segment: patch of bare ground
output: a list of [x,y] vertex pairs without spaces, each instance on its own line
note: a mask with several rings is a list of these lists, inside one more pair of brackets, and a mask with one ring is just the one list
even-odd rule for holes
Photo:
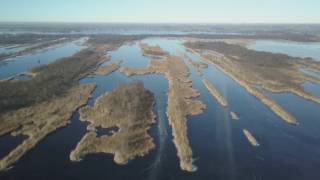
[[[237,45],[228,44],[223,42],[199,42],[185,43],[185,46],[192,49],[194,53],[197,53],[201,55],[203,59],[216,65],[217,67],[243,87],[251,94],[257,98],[285,121],[291,124],[297,124],[296,119],[288,113],[283,110],[282,108],[269,98],[263,94],[260,90],[255,88],[254,85],[257,85],[266,90],[276,93],[290,92],[308,100],[312,101],[316,103],[320,103],[320,98],[313,95],[305,91],[302,85],[305,81],[309,81],[313,83],[319,83],[319,79],[304,74],[299,70],[302,66],[307,69],[311,69],[315,70],[320,68],[320,63],[311,60],[295,58],[281,54],[276,54],[265,52],[260,52],[247,49],[244,47]],[[306,61],[311,62],[313,63],[306,63]]]
[[[129,85],[120,87],[99,97],[96,101],[93,107],[85,107],[80,110],[80,117],[82,121],[86,121],[90,123],[89,130],[78,144],[76,148],[71,152],[70,157],[71,161],[80,161],[82,157],[88,154],[101,153],[109,153],[114,154],[114,161],[118,164],[124,164],[138,156],[143,156],[149,153],[155,146],[152,137],[147,133],[151,126],[155,121],[155,117],[153,111],[153,106],[155,102],[153,94],[144,88],[142,82],[134,82]],[[98,138],[95,131],[97,127],[106,128],[119,127],[118,131],[111,135],[104,135]]]
[[207,79],[203,79],[202,81],[204,85],[213,97],[217,100],[220,105],[224,107],[228,106],[228,103],[227,102],[214,86],[210,83],[209,82]]
[[196,167],[193,165],[192,150],[190,146],[187,134],[187,126],[186,122],[188,116],[192,116],[197,115],[202,113],[205,106],[202,102],[194,100],[192,98],[199,96],[198,92],[192,88],[192,82],[188,78],[189,73],[187,67],[184,62],[182,58],[167,55],[160,60],[151,60],[148,67],[143,69],[139,69],[125,68],[120,69],[121,72],[128,76],[138,75],[151,74],[157,73],[162,74],[166,77],[169,83],[168,93],[167,91],[168,99],[167,114],[170,126],[171,126],[173,135],[173,141],[175,145],[177,150],[177,154],[180,160],[180,166],[182,170],[189,171],[195,171]]
[[256,147],[260,145],[259,144],[258,142],[254,137],[248,130],[244,129],[243,128],[243,132],[246,137],[252,146]]
[[107,76],[105,75],[108,75],[113,72],[118,70],[121,66],[122,62],[122,60],[118,60],[117,62],[109,64],[103,67],[99,67],[96,71],[95,74]]

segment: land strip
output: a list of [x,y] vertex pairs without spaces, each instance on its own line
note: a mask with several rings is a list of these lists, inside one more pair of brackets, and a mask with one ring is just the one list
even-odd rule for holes
[[244,129],[243,128],[243,132],[246,137],[252,146],[256,147],[260,145],[259,144],[258,142],[254,137],[248,130]]
[[118,70],[121,66],[122,62],[122,60],[118,60],[117,62],[109,64],[103,67],[99,67],[95,73],[96,74],[100,75],[104,75],[104,76],[108,75],[113,72]]
[[212,84],[211,85],[207,79],[203,79],[202,81],[204,85],[213,97],[217,100],[220,105],[224,107],[228,106],[228,103],[227,102],[214,86]]

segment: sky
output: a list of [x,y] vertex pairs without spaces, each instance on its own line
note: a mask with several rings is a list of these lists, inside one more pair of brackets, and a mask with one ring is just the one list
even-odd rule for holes
[[320,23],[320,0],[0,0],[0,22],[97,22],[120,23]]

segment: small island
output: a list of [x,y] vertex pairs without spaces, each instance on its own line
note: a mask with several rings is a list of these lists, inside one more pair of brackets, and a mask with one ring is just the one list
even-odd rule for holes
[[142,52],[143,55],[149,57],[155,57],[155,58],[167,55],[167,53],[163,51],[159,45],[151,46],[145,43],[140,42],[142,43],[140,43],[140,48]]
[[244,129],[243,128],[243,132],[246,137],[252,146],[257,147],[260,145],[256,139],[254,137],[248,130]]
[[231,119],[234,120],[239,120],[239,118],[235,112],[230,112]]
[[204,85],[213,97],[217,100],[220,105],[224,107],[228,106],[228,103],[227,102],[214,86],[212,84],[211,85],[207,79],[203,79],[202,81]]
[[[80,110],[80,117],[81,121],[90,122],[88,130],[90,131],[86,133],[75,149],[70,153],[70,161],[79,161],[88,154],[101,153],[107,153],[114,154],[114,161],[118,164],[125,164],[130,160],[138,156],[143,156],[149,153],[155,146],[152,138],[148,132],[151,126],[155,121],[155,116],[153,112],[153,106],[155,102],[153,94],[144,88],[142,82],[133,82],[129,85],[121,86],[99,97],[96,101],[93,107],[85,107]],[[104,135],[97,137],[96,131],[98,127],[105,128],[111,128],[116,127],[119,129],[111,135]]]

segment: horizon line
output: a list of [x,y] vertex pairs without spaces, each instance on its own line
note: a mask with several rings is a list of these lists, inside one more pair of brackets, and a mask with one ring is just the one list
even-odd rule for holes
[[43,24],[174,24],[187,24],[193,25],[191,24],[206,25],[320,25],[320,22],[119,22],[114,22],[94,21],[90,22],[82,21],[0,21],[0,24],[10,23],[11,24],[15,24],[13,23],[19,24],[23,23],[30,24],[34,23]]

